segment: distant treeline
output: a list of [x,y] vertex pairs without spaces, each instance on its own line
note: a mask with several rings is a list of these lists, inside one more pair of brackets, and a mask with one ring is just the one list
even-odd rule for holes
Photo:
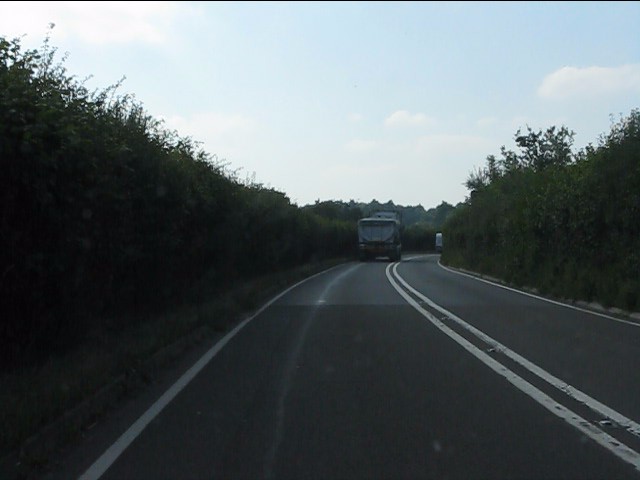
[[354,222],[361,218],[368,216],[377,211],[390,210],[400,212],[402,221],[401,238],[403,251],[433,251],[435,247],[435,235],[442,227],[447,218],[452,214],[456,207],[443,201],[439,206],[426,210],[421,205],[415,206],[407,206],[397,205],[391,200],[385,203],[381,203],[376,200],[366,203],[356,202],[352,200],[348,202],[338,201],[318,201],[314,204],[303,207],[304,210],[312,211],[324,218]]
[[119,83],[102,91],[90,92],[55,60],[56,52],[47,39],[40,50],[23,50],[20,40],[0,38],[0,193],[2,200],[0,248],[0,369],[72,346],[87,330],[89,322],[118,312],[145,311],[202,299],[230,286],[234,281],[323,258],[355,255],[357,237],[355,221],[327,218],[292,204],[284,194],[258,184],[240,181],[212,156],[200,150],[195,142],[163,128],[162,123],[150,117],[131,95],[118,95]]
[[425,210],[422,205],[412,206],[407,206],[397,205],[391,200],[385,203],[381,203],[374,199],[370,203],[355,202],[353,199],[348,202],[340,201],[323,201],[317,200],[315,204],[304,206],[303,209],[311,210],[320,215],[326,218],[353,221],[368,216],[377,211],[388,210],[398,211],[401,215],[402,223],[405,228],[410,227],[416,224],[421,224],[425,227],[435,230],[440,229],[446,220],[452,213],[456,207],[443,201],[439,206]]
[[544,131],[518,131],[514,137],[519,151],[514,152],[501,147],[501,157],[487,156],[485,167],[471,173],[466,183],[471,194],[444,225],[445,246],[442,258],[443,262],[492,275],[521,286],[528,286],[561,298],[595,301],[628,310],[640,309],[640,110],[634,108],[629,116],[613,124],[609,134],[601,136],[596,147],[590,145],[578,153],[572,153],[573,133],[565,127],[551,127]]

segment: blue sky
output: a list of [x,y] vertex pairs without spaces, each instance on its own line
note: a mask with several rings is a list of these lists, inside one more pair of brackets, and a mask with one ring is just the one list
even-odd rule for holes
[[513,138],[518,128],[544,129],[564,125],[575,132],[576,151],[609,131],[612,121],[640,107],[640,2],[257,2],[0,2],[0,36],[24,36],[24,46],[39,47],[50,23],[56,23],[50,40],[61,54],[67,52],[67,73],[87,80],[88,87],[103,89],[126,77],[119,92],[134,94],[151,116],[163,120],[167,128],[192,138],[242,179],[250,179],[283,192],[296,204],[303,205],[319,200],[393,201],[397,204],[433,207],[445,201],[456,205],[468,195],[463,183],[473,169],[484,165],[487,155],[498,154],[502,145],[515,150]]

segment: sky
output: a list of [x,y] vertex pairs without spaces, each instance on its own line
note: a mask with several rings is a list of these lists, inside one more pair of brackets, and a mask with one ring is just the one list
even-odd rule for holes
[[594,143],[618,121],[640,106],[640,2],[118,2],[0,2],[0,37],[22,37],[23,47],[40,48],[52,22],[51,41],[69,74],[83,80],[90,89],[104,89],[125,78],[118,92],[133,95],[149,114],[183,137],[190,137],[237,178],[283,192],[298,206],[326,200],[366,202],[391,200],[398,205],[432,208],[444,201],[454,205],[468,197],[464,183],[472,171],[485,165],[487,155],[499,155],[501,146],[516,151],[515,132],[565,126],[574,132],[574,151]]

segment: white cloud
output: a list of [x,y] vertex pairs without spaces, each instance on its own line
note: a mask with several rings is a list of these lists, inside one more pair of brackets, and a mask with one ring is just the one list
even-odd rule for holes
[[564,67],[546,76],[538,89],[538,95],[543,98],[554,99],[561,99],[573,97],[588,97],[618,93],[635,92],[640,93],[640,64],[635,64],[616,67],[601,67],[595,66],[583,68],[569,67]]
[[444,157],[465,152],[481,152],[494,147],[491,141],[484,137],[472,135],[446,134],[436,134],[432,135],[426,135],[419,137],[416,143],[416,148],[418,152],[428,152],[434,154],[434,156],[440,155]]
[[195,141],[201,143],[204,150],[221,158],[236,158],[253,137],[256,131],[256,123],[252,118],[239,114],[225,114],[214,112],[205,112],[191,115],[187,117],[181,116],[160,117],[167,129],[174,130],[182,137],[190,137]]
[[398,110],[385,119],[385,125],[391,127],[400,126],[398,127],[417,126],[432,126],[436,123],[434,119],[422,113],[417,113],[413,114],[405,110]]
[[498,119],[495,117],[484,117],[477,120],[476,125],[481,128],[485,128],[494,126],[498,123]]
[[361,121],[364,119],[363,115],[362,115],[358,113],[350,113],[348,117],[348,120],[351,122],[356,123]]
[[322,173],[326,178],[339,179],[347,179],[362,178],[374,176],[378,177],[394,170],[394,165],[389,163],[376,164],[372,165],[358,165],[343,163],[327,167]]
[[231,134],[240,131],[247,131],[252,129],[254,125],[254,121],[249,117],[239,114],[224,114],[213,112],[205,112],[203,113],[197,113],[187,117],[178,116],[166,117],[165,121],[170,128],[175,128],[176,130],[185,129],[192,131],[196,131],[205,132],[210,135],[218,136]]
[[140,42],[145,43],[163,43],[168,40],[171,21],[182,7],[179,2],[1,2],[0,7],[0,32],[9,37],[24,35],[43,37],[50,23],[55,23],[52,37],[76,37],[85,42],[95,44]]
[[527,125],[533,128],[532,121],[529,117],[523,116],[514,116],[511,120],[509,124],[510,128],[514,130],[519,129],[526,129]]
[[346,143],[346,150],[350,152],[359,153],[363,153],[372,151],[378,147],[378,142],[372,140],[354,139]]

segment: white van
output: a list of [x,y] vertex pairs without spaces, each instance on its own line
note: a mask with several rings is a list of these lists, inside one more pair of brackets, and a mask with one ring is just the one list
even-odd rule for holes
[[436,252],[441,253],[442,251],[443,245],[443,241],[442,232],[437,232],[435,238],[435,248]]

